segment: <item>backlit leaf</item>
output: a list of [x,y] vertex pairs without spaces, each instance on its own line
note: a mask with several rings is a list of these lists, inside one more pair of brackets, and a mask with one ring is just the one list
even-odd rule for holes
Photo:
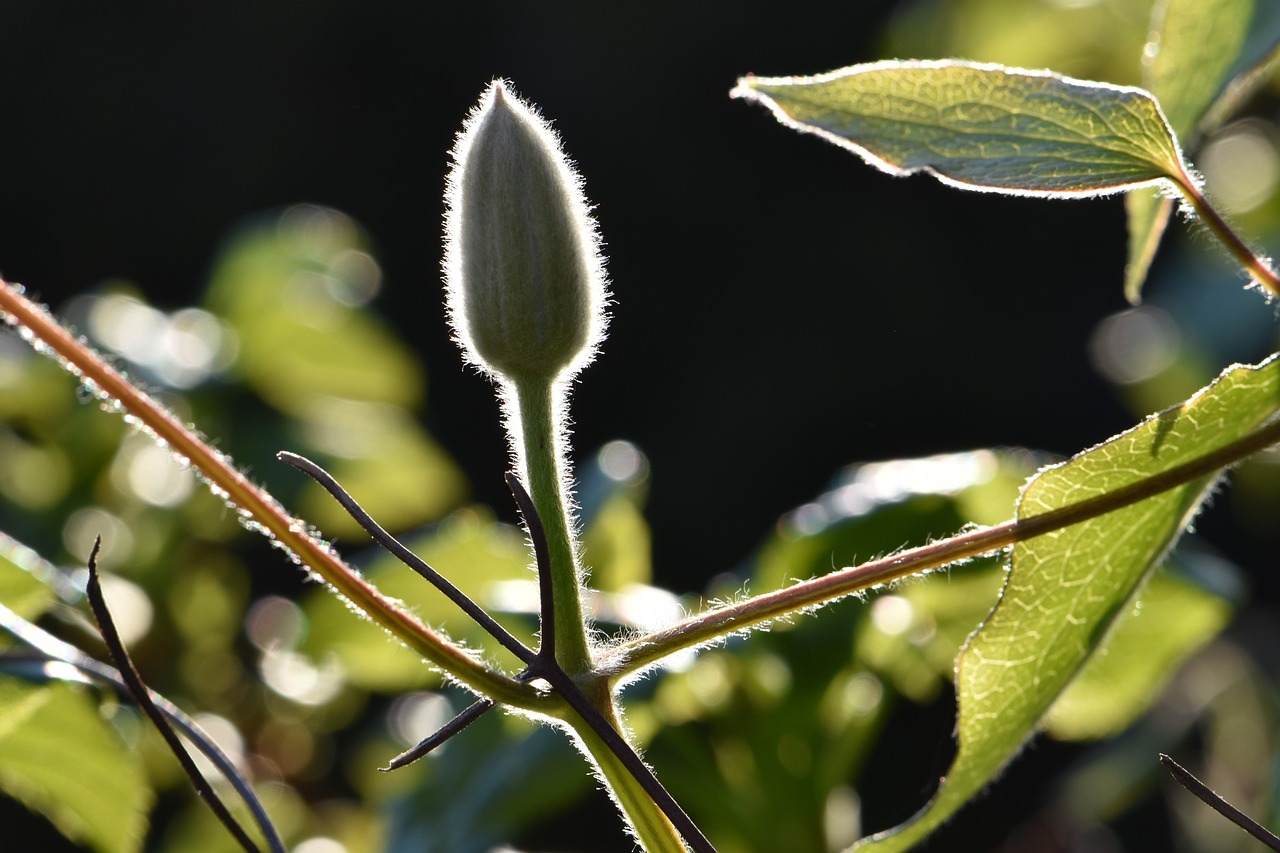
[[0,532],[0,603],[24,618],[33,619],[43,613],[54,602],[54,593],[43,580],[55,576],[56,570],[33,551]]
[[[1147,47],[1143,83],[1160,104],[1174,134],[1189,141],[1203,117],[1230,78],[1249,33],[1256,0],[1162,0],[1153,11],[1152,38]],[[1172,208],[1173,200],[1144,193],[1130,196],[1127,200],[1130,240],[1125,289],[1130,302],[1138,302],[1142,284]]]
[[0,789],[48,818],[66,836],[102,853],[130,853],[141,850],[152,794],[138,758],[127,750],[116,732],[104,722],[94,702],[63,683],[37,687],[15,679],[0,679]]
[[1181,176],[1183,170],[1177,145],[1154,99],[1141,89],[1070,79],[1047,72],[946,60],[942,61],[882,62],[856,66],[813,77],[742,78],[732,94],[764,103],[784,124],[851,149],[869,163],[895,175],[927,170],[946,183],[966,188],[1035,196],[1072,196],[1104,194]]
[[[1014,548],[1011,568],[1000,602],[960,655],[957,672],[959,747],[950,771],[930,804],[907,823],[867,840],[859,850],[903,851],[927,835],[990,782],[1040,726],[1044,715],[1088,663],[1147,576],[1181,534],[1207,494],[1214,478],[1209,476],[1108,514],[1019,544]],[[1280,409],[1280,359],[1273,357],[1259,367],[1234,367],[1185,403],[1150,418],[1139,426],[1040,474],[1025,489],[1017,512],[1023,520],[1124,486],[1199,457],[1251,432]]]
[[1082,740],[1116,736],[1144,713],[1186,657],[1204,645],[1225,627],[1233,610],[1230,601],[1196,583],[1169,564],[1154,573],[1142,591],[1140,601],[1120,615],[1105,643],[1090,657],[1079,675],[1054,703],[1043,723],[1050,736],[1065,740]]

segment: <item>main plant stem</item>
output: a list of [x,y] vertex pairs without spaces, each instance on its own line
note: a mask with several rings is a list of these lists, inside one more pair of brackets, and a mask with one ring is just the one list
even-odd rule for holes
[[661,810],[638,783],[632,774],[594,732],[584,724],[577,728],[577,732],[603,776],[609,790],[627,819],[642,849],[648,853],[685,853],[686,847],[677,831]]
[[581,598],[581,574],[578,551],[566,493],[568,478],[558,414],[563,405],[564,388],[551,382],[532,381],[516,384],[515,391],[520,443],[519,461],[526,486],[542,523],[548,546],[554,602],[555,657],[561,668],[572,677],[590,671],[593,665]]
[[[581,597],[582,575],[567,490],[569,482],[563,430],[558,420],[563,414],[565,388],[551,382],[529,381],[515,384],[511,429],[513,441],[518,428],[518,463],[545,537],[553,606],[550,610],[556,663],[568,677],[595,675]],[[571,712],[566,719],[590,754],[642,848],[653,853],[681,853],[687,849],[678,830],[622,758],[580,714]],[[625,740],[625,733],[619,722],[616,703],[605,680],[587,679],[579,682],[579,686],[594,685],[581,693],[609,727]],[[691,830],[707,849],[711,847],[690,823]]]

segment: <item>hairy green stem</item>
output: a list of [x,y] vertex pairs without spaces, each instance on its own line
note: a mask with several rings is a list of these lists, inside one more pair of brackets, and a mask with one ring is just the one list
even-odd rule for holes
[[224,493],[227,500],[246,512],[274,540],[307,565],[336,590],[393,635],[461,683],[500,702],[531,710],[541,709],[545,703],[534,688],[495,671],[427,626],[380,592],[349,567],[328,545],[313,537],[304,523],[290,516],[272,496],[240,473],[225,454],[211,447],[200,436],[128,380],[55,320],[47,310],[26,298],[17,287],[0,280],[0,314],[6,323],[19,327],[84,382],[91,382],[106,399],[113,400],[192,466],[212,487]]
[[[626,817],[642,848],[647,853],[684,853],[687,849],[679,833],[631,772],[585,721],[575,715],[570,723],[594,760],[619,808]],[[602,713],[613,728],[620,730],[611,700],[607,711],[602,708]]]
[[1013,520],[903,552],[890,557],[841,570],[770,593],[699,614],[667,628],[621,644],[600,656],[599,668],[608,673],[615,683],[675,652],[694,647],[883,584],[974,557],[1002,550],[1016,544],[1115,511],[1163,492],[1208,477],[1280,441],[1280,419],[1248,435],[1190,461],[1104,494],[1033,516]]
[[556,417],[564,390],[549,382],[532,381],[517,384],[515,389],[518,424],[521,440],[520,463],[526,486],[543,526],[548,549],[554,605],[554,623],[555,657],[562,669],[572,677],[592,670],[593,664],[581,600],[581,575],[577,545],[565,490],[568,479],[562,436]]
[[1178,188],[1190,206],[1215,236],[1254,280],[1267,289],[1271,296],[1280,298],[1280,278],[1267,261],[1250,249],[1239,236],[1213,207],[1188,174],[1184,173],[1176,180]]

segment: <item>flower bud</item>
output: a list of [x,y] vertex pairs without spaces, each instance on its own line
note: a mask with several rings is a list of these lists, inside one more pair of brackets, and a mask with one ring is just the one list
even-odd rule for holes
[[604,333],[606,292],[598,237],[579,179],[561,149],[558,138],[538,113],[507,90],[502,80],[493,82],[467,119],[455,145],[447,189],[445,273],[449,319],[468,360],[485,371],[518,383],[527,381],[552,382],[569,378],[591,360]]

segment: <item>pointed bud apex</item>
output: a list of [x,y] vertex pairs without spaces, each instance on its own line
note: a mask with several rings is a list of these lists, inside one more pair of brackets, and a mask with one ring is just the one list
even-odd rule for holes
[[579,181],[548,124],[531,108],[506,89],[502,81],[494,81],[469,116],[453,150],[454,165],[448,179],[445,269],[449,318],[468,360],[482,369],[516,382],[565,380],[591,360],[604,333],[606,293],[598,237]]

